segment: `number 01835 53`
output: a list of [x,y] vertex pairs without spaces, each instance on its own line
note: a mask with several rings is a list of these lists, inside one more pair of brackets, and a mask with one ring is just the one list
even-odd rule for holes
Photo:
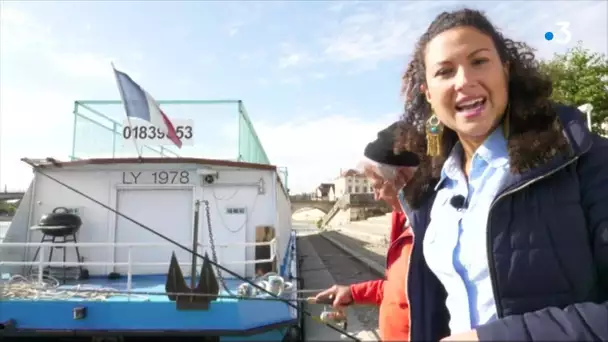
[[[131,120],[131,122],[125,120],[121,133],[124,140],[134,140],[147,145],[171,145],[173,144],[167,136],[166,128],[162,127],[157,127],[152,124],[151,123],[139,120]],[[195,134],[194,128],[192,120],[172,120],[177,137],[181,140],[183,145],[193,145]]]

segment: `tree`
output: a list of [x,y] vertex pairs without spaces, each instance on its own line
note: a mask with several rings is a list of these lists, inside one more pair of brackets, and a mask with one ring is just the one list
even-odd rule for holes
[[8,201],[1,201],[0,204],[0,215],[7,215],[11,216],[15,214],[17,208],[15,205],[15,204],[7,202]]
[[608,135],[608,59],[605,54],[596,53],[583,48],[581,41],[577,46],[570,49],[564,54],[557,54],[550,60],[540,62],[541,71],[549,75],[553,81],[553,90],[552,99],[557,102],[578,107],[589,102],[593,106],[592,117],[592,130],[602,135]]

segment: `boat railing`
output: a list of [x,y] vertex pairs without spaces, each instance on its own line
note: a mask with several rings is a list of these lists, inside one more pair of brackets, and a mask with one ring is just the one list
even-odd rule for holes
[[[38,282],[42,284],[44,280],[44,266],[127,266],[127,291],[131,290],[133,271],[133,266],[158,266],[169,265],[171,261],[163,262],[137,262],[133,261],[132,252],[133,248],[154,247],[175,247],[175,245],[168,243],[127,243],[105,242],[69,242],[63,243],[41,242],[34,242],[20,243],[9,242],[5,243],[0,243],[0,248],[15,247],[41,247],[38,256],[38,260],[30,261],[0,261],[0,267],[4,265],[9,266],[38,266],[37,278]],[[46,250],[55,247],[93,247],[104,247],[127,248],[127,262],[103,261],[50,261],[46,260]],[[219,262],[223,266],[234,264],[254,264],[274,262],[276,257],[277,243],[277,238],[264,242],[248,242],[224,244],[214,244],[215,249],[223,249],[231,247],[270,246],[270,257],[266,259],[262,259],[235,261]],[[193,262],[179,262],[183,266],[191,266]],[[211,247],[211,245],[198,243],[198,247]]]
[[[80,100],[74,102],[73,116],[74,114],[71,159],[135,157],[140,155],[144,157],[165,157],[169,158],[182,157],[205,156],[209,158],[233,160],[251,163],[266,164],[271,164],[253,125],[243,102],[239,100],[161,100],[157,101],[165,110],[178,119],[192,120],[195,128],[208,127],[230,127],[234,131],[235,141],[227,140],[222,134],[223,130],[200,131],[194,139],[192,146],[184,146],[178,153],[173,147],[153,146],[143,143],[136,145],[123,139],[123,125],[120,121],[125,117],[122,102],[118,100]],[[220,145],[232,146],[232,155],[219,156],[212,154],[218,145],[218,141]],[[288,188],[287,177],[287,168],[281,167],[277,171],[286,189]]]

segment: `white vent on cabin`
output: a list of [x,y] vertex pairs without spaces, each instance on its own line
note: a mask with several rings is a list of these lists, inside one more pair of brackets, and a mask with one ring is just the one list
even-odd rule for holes
[[229,207],[227,208],[226,209],[226,213],[229,214],[245,214],[246,211],[245,208]]
[[197,169],[197,174],[200,178],[201,183],[202,185],[209,184],[213,184],[219,177],[219,172],[215,170],[207,168]]

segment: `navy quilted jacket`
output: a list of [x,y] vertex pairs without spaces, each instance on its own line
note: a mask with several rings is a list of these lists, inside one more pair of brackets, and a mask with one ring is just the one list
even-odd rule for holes
[[[571,107],[559,107],[558,111],[566,134],[574,152],[573,156],[559,156],[543,166],[520,175],[512,175],[495,198],[489,214],[487,234],[490,271],[499,320],[476,328],[480,341],[608,341],[608,140],[589,133],[580,112]],[[406,209],[415,237],[410,263],[407,289],[411,313],[411,341],[437,341],[449,335],[449,314],[445,305],[446,291],[423,260],[422,244],[434,196],[432,194],[423,206],[415,210]]]

